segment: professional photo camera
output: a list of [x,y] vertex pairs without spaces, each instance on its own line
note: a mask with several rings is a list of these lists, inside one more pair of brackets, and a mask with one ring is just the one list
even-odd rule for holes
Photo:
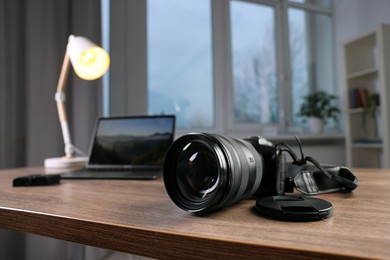
[[[262,198],[270,196],[274,199],[294,191],[294,187],[304,194],[311,195],[339,191],[351,191],[357,187],[357,179],[351,171],[345,167],[322,165],[313,158],[309,157],[304,157],[299,139],[296,137],[301,153],[301,158],[297,157],[291,147],[283,143],[273,145],[263,137],[252,137],[244,139],[237,139],[216,134],[200,133],[191,133],[180,137],[171,145],[166,155],[163,172],[164,183],[168,194],[174,203],[183,210],[196,213],[208,212],[230,206],[245,198]],[[288,154],[291,158],[291,162],[287,162],[286,158]]]

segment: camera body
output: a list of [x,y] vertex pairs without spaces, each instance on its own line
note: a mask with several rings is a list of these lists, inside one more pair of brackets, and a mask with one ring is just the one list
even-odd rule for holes
[[292,187],[289,186],[286,177],[286,159],[285,155],[278,149],[273,146],[263,138],[256,136],[244,139],[244,140],[250,143],[255,149],[263,159],[264,168],[263,171],[263,178],[259,188],[255,194],[254,193],[255,197],[275,195],[281,195],[287,192],[292,192]]
[[245,139],[236,139],[222,135],[201,133],[190,133],[179,138],[172,144],[166,155],[163,172],[165,187],[170,197],[175,204],[186,211],[195,212],[205,212],[233,205],[242,199],[270,195],[279,195],[285,193],[285,156],[262,137],[252,137]]

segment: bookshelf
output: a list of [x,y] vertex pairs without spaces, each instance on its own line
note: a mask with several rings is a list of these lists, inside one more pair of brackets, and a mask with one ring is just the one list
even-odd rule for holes
[[390,168],[390,97],[390,25],[383,24],[371,32],[350,41],[344,44],[345,71],[346,101],[346,138],[347,166],[352,167],[375,168]]

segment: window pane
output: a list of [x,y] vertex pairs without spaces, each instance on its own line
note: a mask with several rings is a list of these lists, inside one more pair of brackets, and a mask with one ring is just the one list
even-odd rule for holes
[[214,123],[214,109],[212,56],[210,0],[148,0],[148,88],[148,109],[150,114],[177,114],[177,124],[178,128],[201,127],[212,127]]
[[235,123],[259,123],[268,124],[277,123],[278,119],[278,101],[276,81],[275,29],[274,9],[268,6],[237,1],[231,1],[231,40],[232,44],[233,80],[234,114]]
[[302,96],[314,90],[324,90],[330,93],[335,93],[334,83],[333,58],[333,43],[332,22],[330,16],[312,13],[297,9],[290,8],[288,13],[289,15],[289,29],[290,33],[289,37],[291,57],[292,85],[293,120],[295,125],[302,124],[301,119],[296,116],[300,104],[302,100]]

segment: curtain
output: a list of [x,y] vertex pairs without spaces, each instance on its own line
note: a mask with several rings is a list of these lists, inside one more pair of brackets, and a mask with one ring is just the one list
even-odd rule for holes
[[24,4],[24,0],[6,1],[8,0],[0,0],[0,168],[7,168],[17,166],[24,165],[26,157],[25,149],[26,145],[26,122],[23,118],[25,113],[25,97],[26,93],[25,82],[25,69],[24,65],[25,51],[25,30],[23,17],[25,16]]
[[[69,34],[85,36],[100,45],[101,41],[101,32],[100,1],[94,0],[0,0],[0,168],[5,168],[29,166],[42,166],[45,158],[52,157],[58,157],[64,155],[64,145],[54,97],[68,39]],[[66,88],[66,102],[72,140],[75,146],[82,150],[87,150],[95,120],[101,113],[102,100],[101,80],[87,82],[80,79],[71,71]],[[0,230],[0,259],[76,259],[79,251],[83,251],[82,247],[66,242],[8,231]]]
[[[100,45],[101,39],[100,1],[92,0],[55,0],[51,1],[39,0],[0,0],[0,168],[6,168],[24,166],[42,166],[45,158],[62,156],[64,152],[62,134],[58,118],[54,97],[68,39],[69,34],[85,36]],[[75,146],[86,152],[88,147],[94,123],[97,117],[101,115],[102,99],[101,80],[85,81],[78,78],[71,69],[66,90],[66,102],[72,140]]]

